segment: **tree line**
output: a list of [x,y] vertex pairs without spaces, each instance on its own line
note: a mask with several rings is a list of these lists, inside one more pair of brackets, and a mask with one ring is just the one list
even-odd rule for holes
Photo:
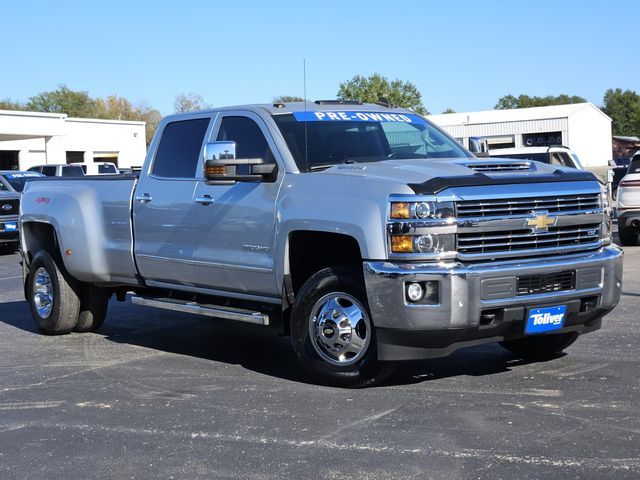
[[[123,97],[116,95],[111,95],[104,98],[91,96],[85,91],[75,91],[62,84],[55,90],[42,92],[29,98],[26,102],[16,101],[10,99],[0,100],[0,110],[20,110],[57,113],[65,113],[72,117],[142,121],[146,122],[146,138],[149,143],[161,118],[161,113],[144,101],[134,103]],[[430,114],[422,100],[422,94],[413,83],[397,79],[391,80],[379,74],[375,73],[367,77],[358,75],[339,84],[337,99],[352,100],[370,103],[379,103],[407,108],[423,115]],[[640,94],[634,91],[617,88],[606,90],[601,107],[602,111],[612,118],[613,135],[640,136]],[[494,109],[511,109],[588,102],[584,97],[564,94],[543,96],[515,95],[509,94],[498,99]],[[176,95],[174,99],[174,113],[182,113],[212,108],[200,94],[189,93]],[[282,102],[304,101],[300,96],[283,95],[272,99],[273,103]],[[455,113],[453,109],[448,108],[442,113]]]

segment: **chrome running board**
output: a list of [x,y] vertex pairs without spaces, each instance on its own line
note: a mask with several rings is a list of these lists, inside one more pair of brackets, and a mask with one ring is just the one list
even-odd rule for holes
[[132,295],[131,299],[133,304],[153,307],[168,310],[188,313],[205,316],[237,321],[259,325],[269,326],[269,316],[263,313],[231,307],[212,305],[206,305],[173,299],[163,298],[146,298]]

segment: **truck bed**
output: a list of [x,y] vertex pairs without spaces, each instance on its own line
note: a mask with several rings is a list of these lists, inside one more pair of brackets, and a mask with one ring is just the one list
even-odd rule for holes
[[32,227],[31,222],[41,222],[52,225],[55,229],[65,266],[71,275],[81,281],[102,284],[135,284],[137,272],[133,256],[132,197],[138,178],[134,176],[115,176],[89,176],[73,178],[49,177],[28,182],[22,197],[21,210],[21,225],[24,230]]

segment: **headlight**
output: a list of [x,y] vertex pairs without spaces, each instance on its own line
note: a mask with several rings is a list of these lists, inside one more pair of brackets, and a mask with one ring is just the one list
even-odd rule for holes
[[453,202],[439,202],[426,201],[422,202],[391,202],[390,219],[418,219],[422,220],[429,219],[444,219],[449,218],[454,219],[455,211]]
[[418,235],[391,235],[391,249],[392,253],[411,253],[440,254],[447,253],[455,251],[455,234],[451,233],[440,234],[434,233],[427,233]]

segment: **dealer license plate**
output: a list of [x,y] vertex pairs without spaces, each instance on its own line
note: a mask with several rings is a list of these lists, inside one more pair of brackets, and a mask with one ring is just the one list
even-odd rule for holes
[[525,329],[525,334],[533,334],[546,332],[556,330],[563,327],[566,313],[566,305],[558,306],[532,309],[529,311]]
[[0,231],[5,232],[9,232],[16,231],[17,229],[17,223],[11,222],[7,223],[3,223],[5,224],[0,223]]

